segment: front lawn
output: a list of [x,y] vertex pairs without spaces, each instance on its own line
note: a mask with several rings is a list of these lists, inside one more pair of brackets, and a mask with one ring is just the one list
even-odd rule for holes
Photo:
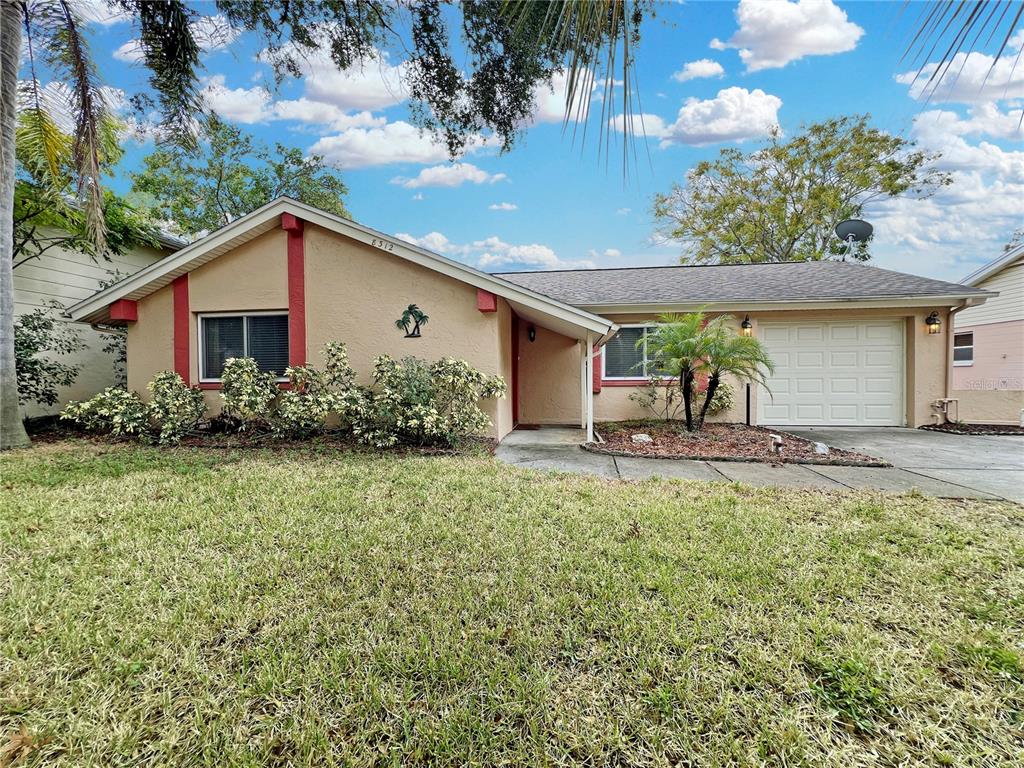
[[76,441],[0,457],[0,763],[103,766],[182,765],[203,766],[421,764],[669,765],[1021,765],[1024,753],[1024,510],[1008,505],[657,481],[629,483],[517,470],[486,457],[401,457],[328,451],[246,451],[115,447]]

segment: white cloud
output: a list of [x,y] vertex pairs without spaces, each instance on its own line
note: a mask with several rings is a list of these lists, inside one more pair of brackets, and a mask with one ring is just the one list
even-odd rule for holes
[[423,194],[421,193],[417,193],[413,195],[411,199],[414,201],[421,201],[425,199]]
[[923,150],[942,153],[935,166],[952,173],[953,184],[943,188],[931,198],[923,199],[907,196],[875,202],[865,214],[875,225],[877,262],[881,265],[956,280],[997,255],[1011,233],[1024,219],[1024,151],[1006,150],[989,141],[968,142],[964,137],[975,135],[1005,136],[1012,127],[1006,117],[1019,121],[1019,116],[1001,112],[992,104],[972,108],[966,118],[950,111],[932,110],[921,113],[916,119],[911,134]]
[[448,238],[439,232],[434,231],[418,238],[406,233],[395,233],[397,238],[414,245],[445,255],[453,254],[453,250],[456,246],[448,240]]
[[494,183],[508,178],[504,173],[491,174],[469,163],[453,163],[446,165],[438,165],[422,169],[417,176],[413,178],[397,177],[391,180],[391,184],[399,184],[407,188],[414,188],[431,186],[442,187],[456,187],[468,182],[473,184]]
[[246,124],[263,123],[274,115],[270,108],[271,94],[261,86],[231,89],[226,86],[226,77],[222,74],[216,74],[207,79],[206,84],[201,93],[204,101],[209,108],[230,121]]
[[441,233],[435,231],[418,238],[407,233],[397,233],[396,237],[407,242],[447,256],[458,257],[465,262],[474,264],[480,268],[492,271],[523,269],[539,269],[594,268],[594,263],[590,260],[567,261],[560,259],[552,248],[543,244],[511,244],[494,236],[464,244],[455,244]]
[[[669,127],[660,116],[648,113],[637,113],[630,116],[630,123],[633,136],[644,136],[652,138],[663,138],[669,135]],[[625,122],[625,115],[619,114],[609,119],[610,128],[622,133]]]
[[864,32],[860,26],[849,21],[845,12],[829,0],[741,0],[735,12],[739,28],[728,41],[712,40],[710,46],[718,51],[730,48],[739,49],[739,54],[748,72],[781,67],[809,55],[829,55],[853,50]]
[[909,71],[896,76],[896,81],[909,86],[909,94],[916,99],[928,99],[933,102],[955,102],[973,104],[1020,98],[1024,97],[1024,63],[1018,60],[1018,52],[1024,44],[1024,28],[1014,36],[1001,58],[996,62],[992,56],[976,52],[960,52],[955,55],[941,80],[929,83],[929,79],[936,71],[939,64],[929,63],[922,68],[921,72]]
[[380,127],[370,128],[354,128],[343,131],[336,135],[321,137],[310,149],[310,153],[321,154],[330,164],[343,169],[361,168],[394,163],[438,163],[448,159],[448,151],[444,145],[405,121],[396,121]]
[[608,248],[600,252],[595,249],[589,250],[589,255],[594,259],[602,257],[609,258],[616,258],[621,257],[622,254],[620,250],[612,248]]
[[[648,136],[661,138],[661,148],[677,143],[693,145],[703,145],[725,142],[737,142],[765,136],[778,127],[778,111],[782,105],[782,100],[759,89],[751,90],[734,86],[719,91],[715,98],[702,100],[695,98],[688,99],[681,108],[674,123],[669,125],[655,116],[644,115],[644,122]],[[624,122],[621,115],[613,119],[613,127],[620,131]],[[634,128],[638,127],[639,121],[634,117]]]
[[112,8],[102,0],[76,0],[72,4],[82,19],[89,23],[104,27],[131,21],[131,15],[120,8]]
[[695,79],[705,78],[720,77],[724,76],[725,71],[721,64],[710,59],[706,58],[686,63],[682,70],[676,72],[672,75],[672,79],[679,82],[684,82]]
[[324,125],[335,131],[342,131],[357,127],[383,127],[388,122],[384,116],[375,116],[370,111],[347,112],[336,105],[312,100],[305,97],[293,100],[281,100],[274,103],[272,109],[274,119],[296,121],[313,125]]
[[124,62],[133,63],[137,63],[143,60],[142,52],[138,40],[129,40],[117,48],[112,55],[114,59]]
[[631,212],[631,208],[627,207],[624,207],[617,209],[616,214],[619,215],[627,215]]
[[502,202],[489,205],[487,209],[494,211],[514,211],[518,209],[518,205],[512,203],[506,202]]
[[1024,151],[1005,150],[993,143],[982,140],[975,144],[968,143],[963,136],[983,134],[1005,138],[1022,137],[1015,124],[1020,120],[1019,115],[1002,113],[992,105],[970,110],[970,117],[965,119],[953,112],[941,110],[932,110],[921,113],[915,120],[911,133],[922,148],[942,155],[936,164],[940,169],[947,170],[986,173],[1003,180],[1024,182]]
[[333,105],[344,111],[379,110],[402,103],[408,97],[402,82],[406,64],[391,65],[388,52],[378,51],[371,55],[362,63],[343,71],[331,60],[328,46],[310,54],[298,51],[293,44],[286,44],[276,55],[263,51],[258,58],[265,61],[271,61],[280,56],[291,55],[299,66],[304,87],[303,96],[312,101]]
[[[566,103],[569,86],[569,79],[567,74],[563,72],[554,74],[551,85],[541,84],[535,89],[535,97],[536,109],[533,116],[533,122],[542,123],[548,122],[559,123],[563,122],[566,116]],[[583,90],[590,77],[590,87],[592,94],[598,90],[599,84],[590,72],[583,72],[577,84],[577,104],[579,100],[579,92]],[[570,115],[570,122],[575,122],[579,116],[576,110],[577,105],[573,105],[573,111]]]

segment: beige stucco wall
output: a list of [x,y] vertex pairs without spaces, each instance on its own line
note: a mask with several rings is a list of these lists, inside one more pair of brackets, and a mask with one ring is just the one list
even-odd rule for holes
[[536,339],[532,343],[528,338],[529,322],[519,321],[519,368],[518,372],[519,392],[519,423],[524,424],[554,424],[577,425],[581,422],[580,364],[580,346],[577,340],[536,325]]
[[[895,319],[904,321],[906,330],[904,399],[905,419],[910,426],[935,422],[932,401],[945,396],[945,354],[949,324],[947,308],[927,307],[902,309],[778,310],[749,314],[756,334],[758,321],[786,321]],[[580,420],[579,369],[579,349],[576,341],[537,326],[537,341],[531,344],[526,337],[528,324],[522,322],[520,332],[519,392],[519,419],[521,423],[552,424],[575,424]],[[594,396],[594,417],[596,422],[642,418],[651,415],[628,397],[640,387],[605,384]],[[745,387],[740,382],[729,380],[735,393],[735,406],[714,420],[739,422],[746,419]],[[624,314],[607,316],[619,324],[656,322],[657,314]],[[928,335],[924,320],[934,308],[943,320],[943,332],[937,335]],[[758,387],[751,387],[751,419],[756,422]],[[740,317],[733,317],[737,328]]]
[[127,385],[129,390],[145,395],[147,385],[159,371],[173,370],[173,299],[171,286],[167,286],[137,301],[138,322],[128,324],[126,349],[127,361]]
[[[307,333],[307,359],[314,365],[322,364],[321,348],[332,339],[346,342],[349,358],[362,383],[370,384],[374,359],[383,353],[398,358],[411,355],[432,361],[446,356],[466,360],[484,373],[511,376],[510,311],[506,303],[500,300],[498,313],[481,313],[476,306],[477,288],[325,229],[307,224],[305,234],[305,262]],[[430,317],[419,338],[409,340],[394,324],[407,306],[415,303]],[[492,435],[500,438],[511,429],[510,397],[482,404],[493,422]]]
[[[371,384],[374,358],[385,353],[397,358],[412,355],[432,361],[446,356],[464,359],[485,373],[502,375],[511,382],[511,308],[501,299],[496,313],[481,313],[476,307],[476,288],[395,256],[307,223],[305,235],[305,281],[307,361],[321,366],[323,345],[332,340],[344,341],[361,383]],[[197,314],[205,312],[288,310],[287,241],[285,232],[275,229],[195,269],[189,275],[191,381],[199,381]],[[129,387],[141,393],[156,372],[173,368],[173,287],[168,286],[139,301],[139,321],[129,327]],[[394,323],[407,305],[414,302],[430,317],[419,339],[407,339]],[[511,399],[507,397],[483,404],[493,423],[490,435],[501,438],[512,428]],[[213,412],[221,406],[219,391],[206,391],[206,399]]]

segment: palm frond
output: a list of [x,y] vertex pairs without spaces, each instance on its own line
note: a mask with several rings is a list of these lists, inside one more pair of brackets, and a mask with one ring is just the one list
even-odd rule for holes
[[18,161],[37,182],[56,189],[64,189],[67,185],[67,168],[71,159],[73,142],[72,137],[60,128],[57,121],[38,96],[38,83],[19,83],[20,104],[15,135],[15,142]]
[[[642,0],[554,0],[548,4],[538,30],[539,42],[564,60],[566,79],[566,98],[562,129],[572,126],[583,126],[584,140],[598,81],[602,81],[598,151],[609,152],[611,143],[607,134],[614,117],[616,87],[620,88],[623,125],[623,168],[627,169],[630,150],[633,146],[635,101],[638,107],[634,50],[646,2]],[[535,21],[536,4],[527,0],[505,0],[503,10],[517,29],[525,29]]]
[[[923,4],[915,22],[916,30],[900,59],[912,61],[917,68],[914,82],[928,76],[922,91],[929,99],[946,78],[959,76],[967,57],[961,58],[959,70],[953,72],[953,66],[959,54],[973,50],[982,37],[986,36],[984,46],[995,40],[1001,41],[989,71],[989,75],[1004,54],[1010,41],[1024,16],[1024,4],[1018,0],[974,0],[974,2],[945,0],[932,0]],[[1020,63],[1022,52],[1017,51],[1015,66]],[[905,0],[904,7],[910,7],[910,1]],[[933,61],[933,56],[940,51],[938,59]]]
[[27,37],[37,41],[53,74],[69,88],[70,114],[74,120],[71,163],[85,215],[88,234],[98,252],[104,253],[106,232],[103,214],[103,193],[101,183],[101,125],[108,111],[106,101],[97,79],[87,40],[84,35],[84,25],[76,6],[66,0],[34,0],[26,15]]
[[135,15],[140,25],[140,46],[144,64],[150,72],[149,84],[157,95],[164,134],[186,149],[194,149],[198,138],[199,123],[197,117],[204,113],[204,105],[197,86],[200,48],[194,32],[193,22],[196,15],[182,0],[163,0],[157,3],[146,0],[121,0],[120,6]]

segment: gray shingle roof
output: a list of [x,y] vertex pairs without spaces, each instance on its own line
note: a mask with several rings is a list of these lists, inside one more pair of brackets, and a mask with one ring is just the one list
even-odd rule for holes
[[500,277],[523,287],[575,306],[655,304],[694,304],[743,301],[761,302],[772,301],[861,300],[916,296],[981,296],[990,294],[980,289],[855,263],[822,261],[759,264],[653,267],[500,273]]

